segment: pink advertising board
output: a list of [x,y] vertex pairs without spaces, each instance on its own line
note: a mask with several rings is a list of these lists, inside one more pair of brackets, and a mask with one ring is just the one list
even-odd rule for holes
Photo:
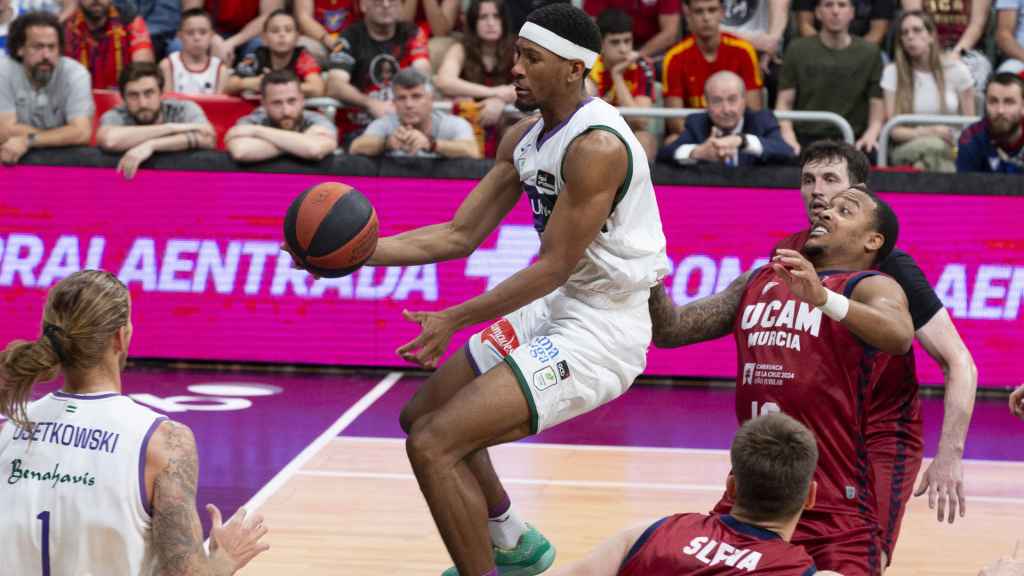
[[[348,278],[315,281],[290,267],[278,251],[283,215],[294,195],[324,180],[341,180],[363,191],[377,207],[383,235],[448,219],[475,181],[239,173],[194,173],[145,170],[128,183],[110,169],[20,167],[0,169],[0,341],[37,337],[46,288],[71,271],[84,267],[102,267],[118,275],[132,289],[136,332],[132,353],[138,357],[294,363],[403,366],[393,350],[417,335],[417,327],[403,320],[401,310],[438,310],[479,294],[530,262],[539,244],[525,199],[471,258],[434,265],[361,270]],[[982,386],[1008,385],[1024,380],[1024,368],[1013,358],[1024,334],[1021,305],[1024,294],[1024,198],[993,196],[890,194],[889,199],[902,220],[900,246],[914,255],[943,300],[977,361]],[[681,303],[719,290],[738,274],[760,264],[778,239],[806,225],[798,194],[790,190],[658,186],[658,193],[674,271],[667,281],[674,298]],[[648,374],[732,378],[735,373],[735,346],[730,338],[673,351],[651,350]],[[918,350],[923,382],[941,383],[941,371]],[[451,351],[466,341],[468,331],[453,338]]]

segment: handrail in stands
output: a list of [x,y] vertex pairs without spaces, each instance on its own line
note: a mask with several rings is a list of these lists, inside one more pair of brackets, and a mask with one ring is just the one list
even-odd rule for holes
[[[776,119],[798,122],[825,122],[833,124],[842,132],[843,138],[847,143],[853,144],[855,140],[852,127],[843,117],[833,112],[821,111],[775,111]],[[681,118],[691,114],[705,112],[705,109],[683,108],[619,108],[620,113],[625,117],[635,116],[657,118]],[[306,99],[306,107],[321,109],[333,120],[334,115],[341,106],[341,102],[329,97],[321,97]],[[436,110],[450,111],[453,104],[449,101],[440,101],[433,103]],[[522,114],[513,106],[509,105],[505,109],[505,114]]]
[[888,153],[890,132],[897,126],[907,124],[935,124],[965,126],[978,122],[982,118],[975,116],[963,116],[927,114],[902,114],[892,117],[882,128],[878,142],[878,166],[883,167],[888,166]]

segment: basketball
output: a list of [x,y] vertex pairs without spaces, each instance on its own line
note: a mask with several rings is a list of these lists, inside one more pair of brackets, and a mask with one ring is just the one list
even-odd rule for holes
[[284,221],[284,236],[289,249],[305,269],[318,276],[334,278],[350,274],[360,268],[375,251],[378,238],[378,222],[375,210],[366,197],[357,190],[345,184],[334,182],[325,182],[306,190],[295,199],[289,208]]

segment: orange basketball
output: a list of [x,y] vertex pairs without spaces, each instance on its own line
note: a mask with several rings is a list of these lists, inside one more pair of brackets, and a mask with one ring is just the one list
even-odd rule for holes
[[348,275],[360,268],[375,251],[378,238],[378,220],[374,208],[365,196],[357,190],[345,184],[334,182],[325,182],[305,191],[294,200],[287,212],[284,223],[284,237],[289,248],[305,269],[319,276],[333,278]]

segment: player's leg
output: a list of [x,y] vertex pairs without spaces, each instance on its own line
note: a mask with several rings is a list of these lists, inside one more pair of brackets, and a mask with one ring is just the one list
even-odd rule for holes
[[903,517],[922,463],[923,447],[920,415],[919,411],[915,413],[906,413],[907,418],[901,418],[882,433],[876,433],[869,437],[867,446],[868,460],[872,468],[874,479],[874,489],[877,502],[877,515],[881,531],[882,563],[883,569],[891,563],[894,549],[899,535]]
[[[400,417],[400,426],[408,434],[415,422],[423,416],[440,408],[460,390],[478,376],[470,364],[467,349],[462,349],[455,353],[436,371],[425,382],[403,408]],[[486,449],[479,449],[465,459],[470,470],[478,480],[485,499],[490,517],[498,517],[511,508],[509,498],[494,469]],[[505,542],[507,548],[514,546],[514,542],[510,545]],[[513,534],[514,539],[518,539],[518,534]]]
[[811,509],[804,512],[791,541],[794,545],[801,545],[814,561],[817,569],[834,571],[847,576],[879,576],[881,572],[881,548],[877,525],[873,523],[869,525],[861,518],[829,514]]
[[487,507],[480,483],[464,460],[472,453],[492,445],[517,440],[531,433],[531,407],[511,369],[506,365],[499,365],[458,390],[443,406],[420,417],[412,424],[406,444],[409,459],[442,538],[460,573],[464,576],[476,576],[496,570],[487,525]]

